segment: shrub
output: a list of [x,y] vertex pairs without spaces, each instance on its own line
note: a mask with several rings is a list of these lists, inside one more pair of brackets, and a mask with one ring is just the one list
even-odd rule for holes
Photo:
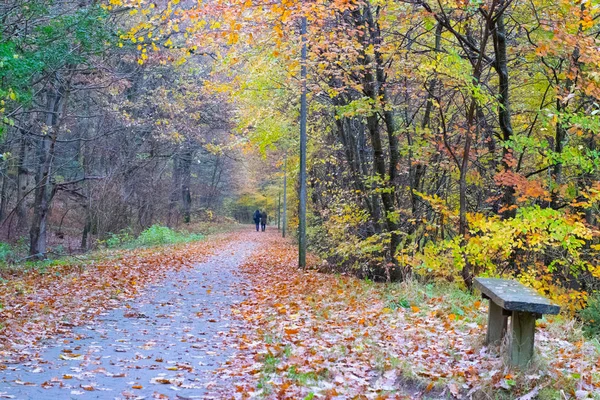
[[[592,244],[600,232],[577,217],[570,216],[563,210],[555,210],[534,205],[519,208],[514,218],[502,219],[500,216],[468,213],[469,234],[464,238],[458,235],[441,240],[430,241],[420,248],[415,244],[400,250],[397,258],[400,263],[410,266],[419,276],[450,280],[461,279],[461,272],[468,260],[472,274],[487,276],[500,276],[514,278],[546,295],[563,307],[568,312],[572,314],[579,310],[586,304],[587,296],[585,292],[575,290],[564,284],[570,278],[578,278],[580,274],[589,272],[596,279],[600,278],[600,269],[596,261],[600,255],[600,245]],[[442,209],[445,211],[451,220],[456,216]]]
[[587,306],[579,312],[579,315],[582,320],[584,324],[583,330],[585,334],[591,337],[594,336],[600,336],[600,293],[596,293],[589,297],[588,300]]
[[174,242],[177,235],[177,233],[171,229],[167,227],[159,225],[152,225],[151,227],[141,232],[137,240],[137,243],[144,246],[153,245],[165,244]]
[[159,225],[154,225],[140,233],[138,239],[134,242],[138,245],[145,246],[152,246],[166,244],[170,244],[200,240],[204,237],[199,234],[193,234],[177,232],[167,227]]
[[128,229],[122,229],[119,234],[111,233],[110,236],[103,242],[106,248],[114,248],[132,242],[135,238],[131,235],[131,231]]
[[7,262],[13,255],[13,250],[10,244],[4,242],[0,242],[0,262]]

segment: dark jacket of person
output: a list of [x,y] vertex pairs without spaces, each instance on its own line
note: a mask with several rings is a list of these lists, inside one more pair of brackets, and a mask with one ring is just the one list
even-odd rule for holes
[[260,220],[261,224],[266,224],[267,222],[267,214],[264,210],[260,216]]
[[254,212],[253,217],[254,222],[258,224],[259,223],[261,218],[261,214],[259,210],[258,209]]

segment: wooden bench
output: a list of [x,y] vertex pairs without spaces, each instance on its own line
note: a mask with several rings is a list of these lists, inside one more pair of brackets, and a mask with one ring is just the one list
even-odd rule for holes
[[544,314],[558,314],[561,308],[533,290],[513,280],[490,278],[475,278],[474,283],[475,288],[480,290],[483,297],[489,299],[489,308],[486,344],[496,344],[502,340],[507,330],[507,321],[509,316],[511,320],[510,355],[510,361],[513,366],[526,366],[532,358],[534,349],[535,322]]

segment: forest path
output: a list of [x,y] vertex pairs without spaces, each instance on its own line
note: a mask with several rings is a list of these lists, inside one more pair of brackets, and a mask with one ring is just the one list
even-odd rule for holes
[[245,298],[246,284],[238,273],[238,266],[249,257],[253,246],[250,235],[242,234],[206,261],[186,270],[171,273],[160,283],[149,287],[138,296],[121,307],[104,313],[95,321],[74,329],[72,336],[49,339],[34,361],[18,364],[9,364],[0,376],[0,398],[33,399],[117,399],[172,398],[189,399],[212,398],[207,394],[216,383],[217,368],[234,353],[229,338],[235,335],[240,322],[232,318],[231,307]]

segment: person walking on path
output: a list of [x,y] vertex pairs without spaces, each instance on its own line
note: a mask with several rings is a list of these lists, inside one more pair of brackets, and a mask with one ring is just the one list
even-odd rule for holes
[[254,212],[253,217],[253,219],[255,223],[257,233],[259,230],[259,226],[261,219],[262,214],[261,213],[259,209],[258,209]]
[[263,232],[266,230],[267,216],[267,214],[265,210],[262,211],[260,219],[261,224],[261,228]]

